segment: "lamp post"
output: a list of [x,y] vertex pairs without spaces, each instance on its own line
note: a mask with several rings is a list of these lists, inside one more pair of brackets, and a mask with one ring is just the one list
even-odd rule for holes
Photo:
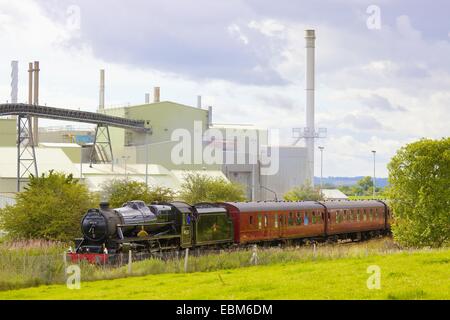
[[320,192],[322,195],[323,183],[322,185],[323,173],[323,153],[324,147],[322,146],[320,146],[318,147],[321,153],[321,161],[320,178]]
[[276,201],[278,201],[277,193],[273,190],[261,185],[260,184],[260,188],[263,189],[264,189],[274,194],[275,200]]
[[375,164],[376,150],[372,150],[373,156],[373,198],[375,198],[375,191],[376,187],[375,178]]

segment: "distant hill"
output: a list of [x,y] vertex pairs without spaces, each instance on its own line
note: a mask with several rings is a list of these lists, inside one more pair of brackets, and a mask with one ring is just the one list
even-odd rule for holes
[[[327,184],[337,186],[351,186],[356,184],[358,180],[359,180],[365,176],[357,176],[355,177],[323,177],[323,185]],[[383,187],[387,186],[388,182],[388,178],[376,178],[376,186],[379,187]],[[319,185],[320,183],[320,177],[315,177],[314,180],[315,185]]]

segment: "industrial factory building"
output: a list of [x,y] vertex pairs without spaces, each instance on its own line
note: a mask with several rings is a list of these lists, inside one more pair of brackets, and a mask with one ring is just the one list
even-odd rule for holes
[[[160,87],[154,87],[153,102],[150,102],[150,95],[146,94],[144,103],[140,105],[109,108],[105,107],[104,91],[105,71],[100,70],[100,88],[99,107],[96,113],[85,115],[94,118],[102,117],[121,122],[139,122],[143,126],[138,130],[133,127],[96,124],[97,128],[72,126],[60,127],[34,128],[34,147],[37,170],[39,174],[52,170],[71,173],[88,185],[91,190],[97,190],[109,180],[123,178],[146,182],[150,185],[160,185],[179,190],[186,172],[195,172],[240,183],[245,186],[248,200],[259,200],[280,199],[290,188],[304,184],[307,180],[313,183],[314,171],[314,139],[318,137],[314,127],[314,45],[315,35],[313,30],[306,30],[307,51],[306,102],[307,102],[306,127],[301,129],[300,139],[304,139],[306,147],[298,147],[291,144],[287,146],[271,146],[268,129],[242,124],[221,124],[213,122],[213,107],[203,108],[199,96],[197,106],[189,106],[170,101],[160,101]],[[18,160],[18,120],[14,117],[0,119],[0,194],[17,192]],[[277,156],[277,169],[268,175],[264,166],[269,154]],[[208,148],[210,154],[224,161],[212,161],[204,158],[204,148]],[[34,68],[30,63],[30,85],[32,80],[31,73],[35,71],[35,81],[37,85],[39,66]],[[184,151],[179,149],[183,136],[189,137],[188,146]],[[33,108],[32,95],[30,90],[29,108]],[[36,126],[38,121],[34,119],[31,123]],[[37,105],[37,93],[33,105]],[[179,162],[176,157],[183,158]]]

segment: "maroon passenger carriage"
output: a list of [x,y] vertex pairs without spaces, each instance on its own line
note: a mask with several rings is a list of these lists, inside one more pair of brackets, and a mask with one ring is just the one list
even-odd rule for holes
[[335,240],[340,238],[361,239],[378,234],[383,234],[389,231],[389,223],[390,215],[388,207],[384,202],[376,200],[365,200],[361,201],[332,201],[264,202],[229,202],[221,203],[228,211],[232,219],[234,227],[234,242],[240,244],[267,241],[275,241],[297,239],[319,239],[330,238]]

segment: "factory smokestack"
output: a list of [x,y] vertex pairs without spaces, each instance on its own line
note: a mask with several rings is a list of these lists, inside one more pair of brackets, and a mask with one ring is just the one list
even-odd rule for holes
[[315,129],[314,125],[315,121],[314,117],[315,97],[315,30],[305,30],[306,50],[306,122],[307,132],[306,141],[308,165],[308,171],[307,176],[311,184],[314,185],[314,149]]
[[197,97],[197,106],[198,108],[202,108],[202,97],[203,96],[199,95]]
[[156,103],[160,102],[160,87],[154,87],[154,103]]
[[14,61],[16,60],[12,61],[11,62],[11,103],[17,103],[18,101],[18,61]]
[[99,101],[99,112],[104,112],[105,102],[105,71],[106,70],[102,69],[100,71],[100,82]]
[[150,102],[150,93],[145,93],[145,104],[149,104]]
[[213,110],[212,106],[208,106],[208,115],[207,113],[208,118],[207,118],[208,120],[207,125],[208,123],[208,128],[212,126],[213,122]]
[[[39,65],[39,61],[35,61],[34,64],[34,103],[37,107],[39,104],[39,74],[40,70]],[[34,143],[36,147],[39,143],[39,132],[38,117],[34,117],[33,120],[33,127]]]

